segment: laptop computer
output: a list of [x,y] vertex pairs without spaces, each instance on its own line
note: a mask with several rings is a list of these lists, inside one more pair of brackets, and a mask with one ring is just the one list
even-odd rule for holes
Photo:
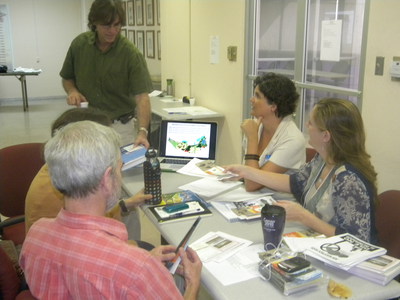
[[162,171],[175,171],[181,168],[192,159],[195,158],[214,161],[215,157],[217,136],[217,123],[213,122],[179,121],[167,120],[162,120],[160,128],[159,158]]

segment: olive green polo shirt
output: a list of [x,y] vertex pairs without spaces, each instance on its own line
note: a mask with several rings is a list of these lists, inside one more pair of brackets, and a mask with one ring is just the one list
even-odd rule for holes
[[101,52],[96,45],[96,32],[85,32],[76,37],[72,42],[68,51],[62,68],[60,72],[61,77],[68,80],[73,79],[79,91],[85,96],[88,101],[90,106],[98,108],[108,114],[111,119],[116,119],[120,116],[134,111],[136,106],[134,96],[143,93],[149,93],[153,90],[151,81],[146,62],[143,56],[137,48],[123,36],[120,35],[110,49],[106,52]]

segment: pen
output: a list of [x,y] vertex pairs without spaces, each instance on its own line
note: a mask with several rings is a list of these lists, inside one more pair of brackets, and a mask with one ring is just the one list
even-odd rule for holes
[[201,211],[201,210],[199,207],[198,209],[185,211],[184,212],[180,212],[173,214],[169,215],[168,219],[172,219],[186,215],[187,215],[197,212]]
[[185,115],[188,113],[184,112],[168,112],[168,114],[178,114]]

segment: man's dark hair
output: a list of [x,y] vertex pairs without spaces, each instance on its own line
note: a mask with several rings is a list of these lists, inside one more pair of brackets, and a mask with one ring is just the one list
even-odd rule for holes
[[100,23],[105,25],[109,25],[113,23],[118,18],[122,26],[126,26],[126,20],[125,11],[123,7],[122,1],[118,0],[95,0],[92,4],[88,17],[88,26],[91,31],[95,31],[96,27],[95,23]]
[[97,109],[88,107],[90,108],[73,108],[66,111],[59,116],[53,123],[51,127],[51,135],[54,136],[56,132],[65,126],[70,123],[81,121],[93,121],[102,125],[107,126],[111,126],[112,122],[110,118],[103,112]]

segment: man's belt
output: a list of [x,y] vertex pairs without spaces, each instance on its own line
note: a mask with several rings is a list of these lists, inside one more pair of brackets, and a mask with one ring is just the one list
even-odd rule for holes
[[119,121],[123,124],[125,124],[129,122],[133,117],[134,119],[134,112],[132,112],[122,115],[115,119],[115,121]]

